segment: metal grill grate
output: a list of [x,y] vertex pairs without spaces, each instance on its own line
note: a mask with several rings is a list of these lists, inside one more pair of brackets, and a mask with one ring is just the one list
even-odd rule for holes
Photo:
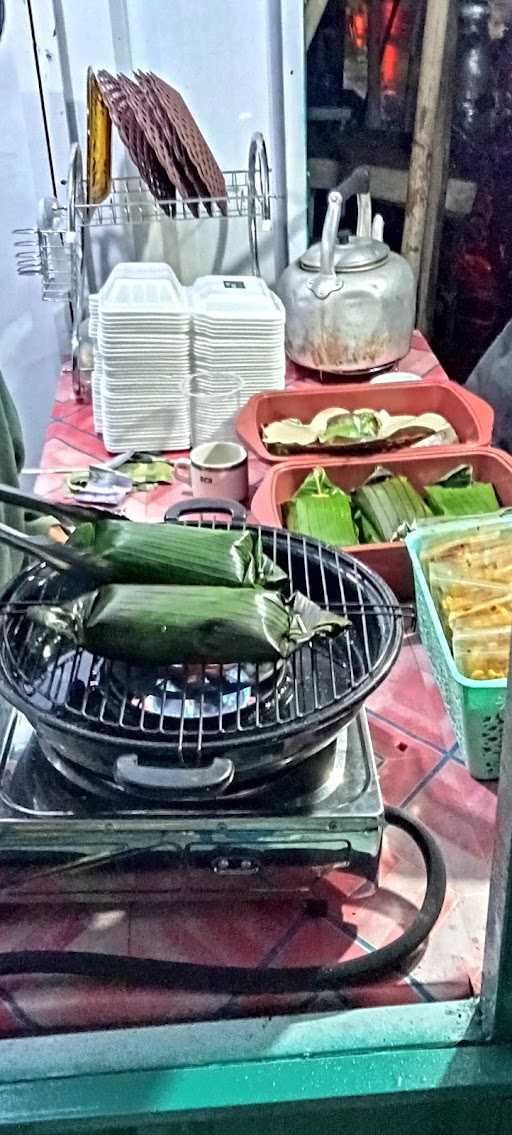
[[185,683],[172,693],[173,713],[167,712],[169,700],[161,696],[170,672],[144,670],[77,650],[32,622],[23,606],[28,602],[56,601],[65,595],[70,581],[44,568],[27,573],[12,589],[1,617],[0,665],[3,679],[10,686],[10,700],[29,704],[32,710],[52,720],[114,738],[170,745],[181,763],[197,762],[205,751],[233,743],[302,731],[360,704],[387,672],[400,645],[403,614],[384,583],[357,562],[314,541],[275,530],[262,530],[263,550],[288,572],[291,591],[301,591],[322,607],[348,614],[352,625],[334,641],[320,639],[295,651],[286,663],[229,667],[229,660],[219,669],[217,685],[212,683],[211,667],[194,667],[196,716],[190,716],[191,691]]

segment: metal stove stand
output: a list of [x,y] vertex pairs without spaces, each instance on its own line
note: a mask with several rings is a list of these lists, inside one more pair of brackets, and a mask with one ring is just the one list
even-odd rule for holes
[[[383,828],[383,805],[365,712],[361,712],[356,720],[339,735],[328,778],[318,789],[272,813],[269,809],[194,811],[192,806],[178,810],[132,809],[106,811],[99,801],[73,789],[44,758],[31,726],[19,712],[10,715],[0,756],[0,901],[25,903],[47,901],[44,880],[51,877],[53,895],[57,876],[64,885],[59,897],[80,901],[112,900],[114,896],[162,900],[197,887],[204,899],[238,875],[245,890],[256,897],[269,891],[269,875],[276,871],[285,889],[288,869],[307,868],[312,877],[332,866],[374,881],[377,876]],[[107,890],[99,876],[109,873]],[[141,872],[147,873],[141,889]]]

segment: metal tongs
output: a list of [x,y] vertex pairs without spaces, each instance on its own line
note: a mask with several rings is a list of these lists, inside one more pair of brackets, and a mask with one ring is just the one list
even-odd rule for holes
[[[97,581],[105,581],[112,578],[111,568],[99,558],[83,550],[64,544],[57,543],[47,536],[36,536],[28,535],[0,522],[0,541],[31,557],[49,564],[59,571],[68,571],[72,569]],[[104,509],[68,504],[54,503],[16,488],[0,483],[0,501],[36,513],[55,516],[65,530],[86,522],[95,522],[100,519],[118,520],[123,518],[117,514]]]

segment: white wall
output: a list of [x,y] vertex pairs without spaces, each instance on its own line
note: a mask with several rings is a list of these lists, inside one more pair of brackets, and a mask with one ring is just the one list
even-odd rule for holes
[[[303,110],[302,0],[86,0],[38,0],[34,7],[40,63],[49,118],[52,148],[59,179],[65,179],[70,137],[85,146],[85,94],[87,65],[128,72],[137,67],[156,71],[181,91],[223,169],[246,168],[250,137],[255,130],[263,131],[273,168],[272,191],[284,198],[292,180],[293,231],[300,234],[301,252],[305,241],[305,160]],[[209,271],[249,272],[247,221],[236,218],[225,221],[185,222],[145,225],[134,246],[127,230],[102,230],[100,250],[95,233],[95,287],[102,283],[113,263],[124,257],[167,258],[185,283]],[[275,204],[273,233],[261,233],[263,275],[272,283],[287,260],[287,215],[282,201]],[[286,132],[296,172],[286,169],[284,150],[286,100],[294,101],[293,118]],[[130,172],[130,165],[122,145],[115,139],[114,173]],[[282,61],[282,13],[284,13],[288,79],[284,87]]]
[[34,224],[38,198],[51,192],[49,169],[44,142],[26,5],[22,0],[7,0],[5,29],[0,44],[0,104],[1,108],[0,159],[0,367],[14,396],[22,422],[27,452],[27,464],[37,464],[53,398],[53,394],[60,363],[58,332],[63,315],[51,305],[41,304],[39,281],[35,278],[19,278],[16,272],[12,229]]
[[[38,53],[56,177],[63,202],[70,140],[79,139],[85,149],[85,90],[87,65],[128,71],[133,67],[152,68],[182,91],[223,169],[246,168],[249,139],[255,129],[266,136],[272,168],[272,189],[281,198],[273,204],[273,232],[261,234],[260,260],[264,277],[272,283],[286,261],[288,245],[295,256],[305,248],[305,127],[301,0],[32,0]],[[0,364],[18,404],[24,428],[29,464],[37,464],[62,353],[69,351],[65,305],[41,304],[38,280],[17,278],[11,229],[35,223],[38,198],[52,192],[26,0],[8,0],[5,31],[0,44],[0,95],[2,110],[0,137],[0,253],[3,270],[0,297]],[[93,287],[101,285],[113,263],[127,257],[167,258],[185,282],[209,271],[249,272],[247,222],[239,219],[145,226],[135,243],[125,230],[100,231],[101,242],[95,238]],[[129,164],[121,144],[115,144],[115,172],[127,171]]]

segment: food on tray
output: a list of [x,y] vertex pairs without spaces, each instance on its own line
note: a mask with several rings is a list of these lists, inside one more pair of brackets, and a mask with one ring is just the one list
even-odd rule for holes
[[[431,518],[433,514],[443,516],[486,513],[499,510],[500,506],[492,485],[473,482],[473,469],[469,466],[458,466],[434,485],[428,486],[421,495],[404,475],[395,476],[387,469],[378,465],[365,483],[348,493],[335,486],[322,466],[308,474],[291,499],[283,505],[283,519],[288,530],[317,538],[332,544],[347,546],[400,540],[419,523]],[[500,578],[499,573],[507,570],[502,562],[504,554],[502,548],[499,566],[491,559],[495,573],[487,578]],[[481,555],[489,555],[490,548],[481,549]],[[446,541],[439,540],[440,555]],[[506,578],[512,582],[512,565]],[[449,549],[454,546],[450,540]]]
[[28,609],[28,616],[46,628],[95,654],[147,667],[164,666],[176,663],[256,663],[285,659],[295,648],[319,635],[335,636],[351,624],[346,617],[323,610],[300,593],[287,600],[276,592],[253,588],[241,588],[114,584],[59,604],[36,605]]
[[473,472],[470,466],[461,466],[433,485],[425,487],[425,498],[432,512],[436,515],[455,516],[475,515],[498,511],[499,505],[493,486],[487,483],[473,482]]
[[423,551],[421,559],[434,601],[458,668],[465,677],[477,680],[502,679],[507,676],[512,626],[512,528],[504,523],[500,526],[468,521],[467,526],[447,537],[434,538]]
[[263,440],[271,452],[287,454],[299,449],[311,448],[315,443],[318,436],[312,427],[301,422],[297,419],[289,419],[273,423],[263,431]]
[[133,523],[129,521],[101,519],[93,523],[88,522],[77,526],[69,542],[112,566],[112,580],[121,583],[154,583],[251,587],[262,584],[266,587],[279,587],[288,581],[286,573],[262,552],[261,539],[255,531],[235,531],[159,523]]
[[341,407],[331,407],[316,414],[309,423],[292,418],[275,421],[262,427],[262,441],[270,452],[279,456],[305,450],[309,451],[390,448],[407,445],[434,444],[454,444],[458,442],[458,436],[445,418],[438,414],[426,413],[419,416],[409,415],[391,415],[384,410],[378,411],[363,408],[351,411]]
[[359,541],[352,516],[350,496],[334,485],[323,469],[317,468],[309,474],[292,499],[285,507],[286,526],[290,531],[313,537],[334,545],[352,545]]
[[405,476],[391,476],[384,470],[352,494],[356,518],[360,524],[362,542],[391,542],[401,538],[414,527],[416,520],[430,516],[428,507]]

